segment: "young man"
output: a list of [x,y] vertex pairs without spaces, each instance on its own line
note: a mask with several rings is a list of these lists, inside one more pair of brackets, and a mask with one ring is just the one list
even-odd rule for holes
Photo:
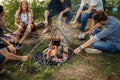
[[[86,48],[87,47],[92,44],[93,48],[107,52],[111,53],[115,53],[119,51],[120,51],[120,35],[119,37],[120,31],[120,21],[114,17],[110,16],[107,16],[107,13],[101,10],[97,10],[99,11],[95,11],[97,12],[94,14],[92,19],[93,19],[95,23],[96,21],[96,25],[91,28],[88,32],[89,34],[90,32],[91,34],[92,30],[95,36],[94,37],[90,39],[79,47],[74,50],[74,53],[78,54],[81,50],[82,49]],[[103,26],[101,25],[105,25],[105,29],[102,31],[101,31],[97,28]]]
[[[69,23],[73,16],[73,12],[71,10],[71,0],[51,0],[47,7],[46,11],[45,12],[45,21],[44,22],[46,26],[50,26],[51,24],[51,18],[56,15],[58,15],[58,20],[61,21],[63,16],[67,17],[66,18],[64,25],[64,26]],[[45,33],[48,28],[45,28],[47,29],[44,31]]]
[[[16,50],[13,45],[12,45],[7,41],[3,38],[0,38],[0,75],[6,73],[4,72],[8,72],[4,69],[3,68],[3,67],[6,61],[9,60],[17,60],[26,61],[28,58],[28,56],[19,56],[14,53],[11,52],[17,51]],[[8,51],[8,49],[9,49],[9,50]]]
[[89,17],[90,19],[92,16],[96,11],[97,10],[103,10],[103,5],[102,0],[81,0],[81,3],[76,15],[74,21],[72,23],[73,27],[77,22],[80,23],[80,32],[84,32],[85,30],[86,25]]

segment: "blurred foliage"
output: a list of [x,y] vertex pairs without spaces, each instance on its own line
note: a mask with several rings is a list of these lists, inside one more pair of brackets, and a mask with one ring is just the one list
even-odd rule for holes
[[19,4],[20,3],[16,0],[3,0],[2,3],[5,9],[6,14],[5,19],[6,17],[6,22],[9,28],[11,28],[13,30],[16,28],[12,26],[15,24],[14,23],[14,19],[15,17],[14,16],[16,11],[17,11]]

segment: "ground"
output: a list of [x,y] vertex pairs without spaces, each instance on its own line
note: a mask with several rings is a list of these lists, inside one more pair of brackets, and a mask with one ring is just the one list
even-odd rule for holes
[[[15,61],[9,61],[5,67],[7,69],[11,71],[11,73],[6,75],[2,75],[0,78],[0,80],[120,80],[120,58],[119,60],[120,55],[119,53],[117,54],[104,53],[98,54],[89,54],[84,51],[82,51],[81,54],[77,55],[73,55],[71,59],[69,61],[58,66],[51,66],[47,65],[43,67],[41,67],[38,63],[34,63],[31,61],[31,57],[27,62],[26,61],[21,71],[20,69],[23,62]],[[47,39],[46,40],[37,46],[32,52],[32,54],[36,53],[43,50],[47,47],[51,37],[51,32],[46,33],[41,35],[41,33],[44,29],[44,28],[38,31],[39,35],[39,37],[38,38],[30,37],[25,41],[24,47],[20,50],[19,55],[25,55],[29,54],[36,44],[40,43],[43,39]],[[79,39],[75,38],[73,38],[73,36],[78,30],[79,29],[74,29],[69,26],[67,26],[64,28],[61,26],[58,27],[60,28],[56,30],[57,34],[57,37],[61,37],[63,42],[68,45],[73,49],[77,47],[80,44],[86,42],[84,41],[80,41]],[[66,41],[65,37],[62,35],[60,31],[64,34],[69,41],[70,42]],[[55,24],[53,28],[55,29],[56,25]]]

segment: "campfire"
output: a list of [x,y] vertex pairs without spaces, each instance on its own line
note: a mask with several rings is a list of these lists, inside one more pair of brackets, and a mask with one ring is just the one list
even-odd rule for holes
[[[58,63],[65,62],[68,58],[68,52],[64,51],[63,49],[64,47],[61,46],[59,41],[52,41],[52,45],[51,43],[50,46],[44,51],[42,52],[45,54],[44,58],[48,61],[52,63]],[[61,49],[58,47],[62,47]]]
[[37,62],[42,66],[46,65],[44,64],[56,65],[60,63],[67,62],[65,61],[69,60],[72,54],[72,52],[68,47],[67,45],[63,45],[60,39],[61,38],[52,38],[52,40],[50,40],[50,44],[49,44],[48,48],[47,48],[42,52],[37,53],[33,55],[32,60],[33,58],[33,61]]

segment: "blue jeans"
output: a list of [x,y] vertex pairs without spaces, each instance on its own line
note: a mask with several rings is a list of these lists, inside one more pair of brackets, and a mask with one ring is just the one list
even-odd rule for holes
[[[81,23],[80,29],[83,33],[85,30],[85,29],[87,22],[89,18],[92,18],[92,15],[97,11],[93,9],[89,14],[80,14],[77,20],[80,24]],[[86,5],[84,6],[82,11],[84,11],[88,9],[89,7],[90,6]]]
[[[62,17],[66,17],[65,23],[68,24],[72,18],[74,14],[73,13],[70,9],[69,11],[68,11],[62,15],[64,16]],[[52,11],[50,11],[50,13],[48,17],[48,25],[51,25],[51,18],[54,16],[59,15],[60,12]]]
[[[119,51],[118,50],[115,45],[114,45],[109,42],[107,42],[107,39],[100,39],[102,40],[95,41],[92,45],[95,49],[99,49],[100,50],[111,53],[115,53]],[[94,30],[93,33],[94,35],[100,32],[102,32],[98,29]]]

